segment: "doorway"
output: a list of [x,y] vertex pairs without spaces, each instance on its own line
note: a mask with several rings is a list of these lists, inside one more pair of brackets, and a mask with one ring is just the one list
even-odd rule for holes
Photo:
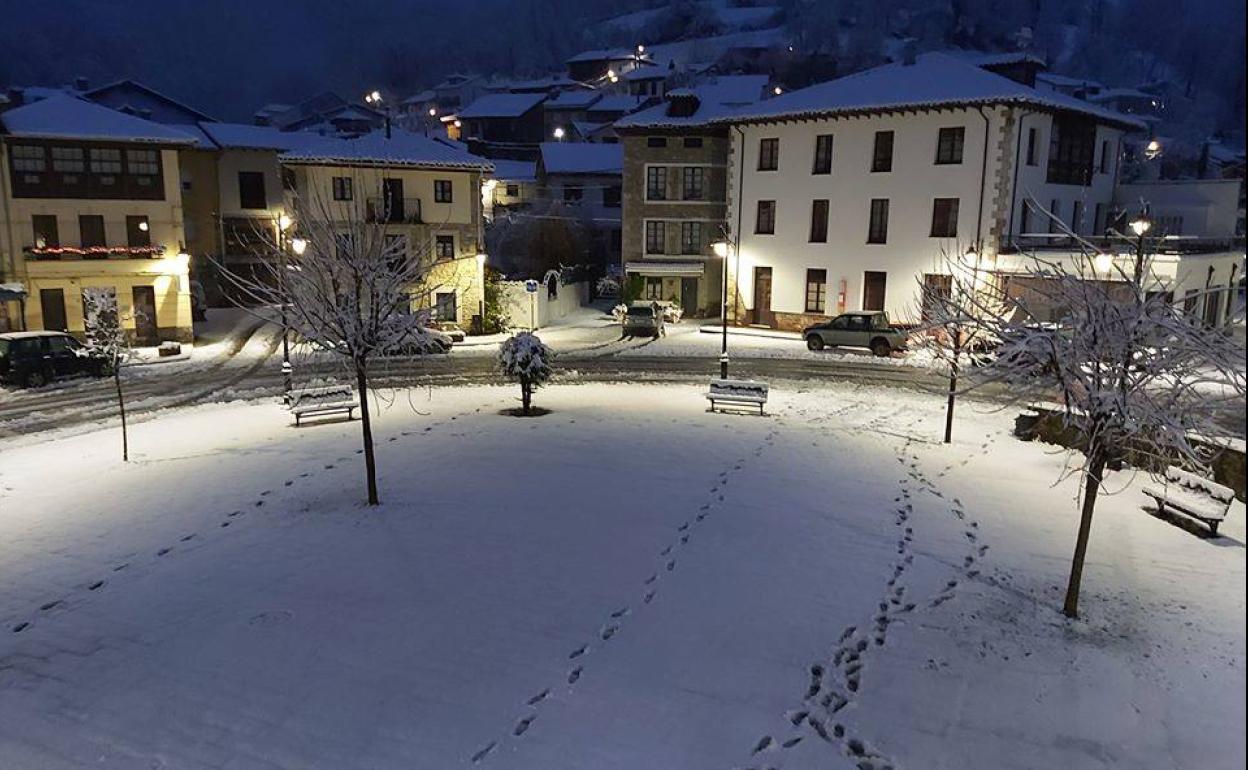
[[863,311],[883,311],[885,307],[886,283],[887,273],[878,271],[864,271]]
[[681,293],[680,300],[682,311],[687,315],[692,316],[698,309],[698,278],[685,277],[681,279]]
[[383,201],[385,221],[389,223],[400,223],[405,221],[403,186],[403,180],[398,178],[385,178],[383,182]]
[[154,345],[158,343],[158,337],[156,319],[156,308],[154,286],[134,286],[132,290],[133,310],[135,325],[136,342],[141,345]]
[[775,315],[771,308],[772,296],[772,267],[754,267],[754,296],[753,323],[757,325],[763,325],[774,328],[775,322]]
[[40,301],[42,310],[43,328],[49,331],[68,331],[64,291],[59,289],[40,289]]

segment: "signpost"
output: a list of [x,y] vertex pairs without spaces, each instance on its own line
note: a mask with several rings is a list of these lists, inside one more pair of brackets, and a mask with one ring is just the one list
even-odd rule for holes
[[539,286],[538,280],[528,279],[525,284],[525,290],[530,296],[531,318],[530,331],[535,331],[536,327],[535,316],[535,299]]

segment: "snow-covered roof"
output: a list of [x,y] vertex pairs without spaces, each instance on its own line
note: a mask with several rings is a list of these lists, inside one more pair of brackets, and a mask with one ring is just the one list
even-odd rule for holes
[[504,182],[536,182],[536,162],[532,161],[500,160],[493,160],[494,170],[491,177]]
[[618,144],[579,143],[566,142],[550,142],[541,144],[541,161],[544,171],[548,174],[622,174],[623,162],[623,146]]
[[548,110],[556,109],[585,109],[603,97],[603,92],[588,90],[575,90],[562,92],[545,103],[544,108]]
[[462,119],[497,118],[515,118],[524,115],[541,103],[546,99],[546,94],[512,93],[496,93],[480,97],[458,113],[458,117]]
[[787,118],[828,116],[925,107],[1011,103],[1082,113],[1104,122],[1134,129],[1145,129],[1145,124],[1138,120],[1056,91],[1035,89],[991,72],[961,58],[938,53],[919,56],[914,64],[893,63],[801,89],[736,110],[721,122],[748,122]]
[[572,121],[571,125],[574,131],[582,137],[590,137],[610,127],[610,123],[583,121]]
[[[623,48],[617,48],[613,49],[594,49],[581,52],[567,59],[565,63],[574,63],[617,60],[625,60],[634,58],[637,54],[633,49]],[[646,58],[643,54],[642,58]]]
[[432,101],[436,98],[436,92],[431,89],[427,89],[410,96],[402,100],[400,104],[407,105],[414,105],[421,104]]
[[959,58],[980,67],[991,67],[1027,63],[1043,67],[1047,66],[1046,61],[1042,58],[1030,53],[1020,51],[991,53],[975,50],[952,49],[941,53]]
[[323,137],[303,132],[283,132],[273,127],[245,124],[210,122],[200,122],[199,127],[215,145],[223,149],[244,149],[288,151],[308,144],[314,141],[318,141]]
[[1159,99],[1156,95],[1152,94],[1133,88],[1112,88],[1102,90],[1096,94],[1086,97],[1087,101],[1091,102],[1098,103],[1124,98],[1150,100]]
[[167,105],[173,111],[173,115],[183,118],[183,120],[162,120],[163,122],[180,124],[195,121],[215,121],[215,118],[180,101],[166,95],[140,82],[130,79],[123,79],[82,92],[83,97],[114,108],[118,106],[109,101],[110,92],[118,92],[123,94],[135,95]]
[[626,81],[638,81],[666,79],[670,73],[668,69],[660,66],[642,66],[631,69],[619,77]]
[[492,80],[484,85],[487,90],[498,92],[508,91],[513,93],[547,91],[579,85],[578,82],[563,75],[550,75],[544,77],[520,79],[504,79]]
[[636,110],[644,100],[640,97],[624,94],[607,94],[587,110],[593,112],[616,112],[627,113]]
[[1051,72],[1041,72],[1036,75],[1036,81],[1056,87],[1085,88],[1103,88],[1103,84],[1097,81],[1085,78],[1078,78]]
[[[734,76],[722,76],[696,87],[677,89],[668,92],[669,101],[624,117],[614,123],[615,127],[620,129],[635,128],[689,127],[708,124],[716,119],[732,114],[735,110],[758,101],[762,98],[769,82],[768,75],[738,75]],[[674,116],[670,114],[671,100],[684,97],[697,97],[697,109],[689,116]]]
[[5,133],[16,137],[31,138],[94,140],[192,145],[198,141],[189,133],[180,129],[146,120],[66,94],[59,94],[0,113],[0,121]]
[[383,131],[377,130],[353,139],[325,137],[284,153],[280,157],[282,163],[340,165],[395,166],[414,166],[489,171],[493,166],[489,160],[474,156],[449,144],[396,128],[388,139]]

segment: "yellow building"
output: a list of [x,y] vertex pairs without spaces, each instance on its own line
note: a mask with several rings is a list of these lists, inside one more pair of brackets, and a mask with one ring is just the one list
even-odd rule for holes
[[467,331],[475,327],[483,299],[482,268],[478,256],[484,249],[482,222],[482,179],[493,168],[489,161],[472,155],[450,142],[395,129],[390,132],[376,131],[355,139],[329,138],[280,155],[298,201],[291,207],[295,212],[313,207],[343,224],[357,217],[385,225],[387,236],[403,239],[409,258],[427,260],[430,266],[424,285],[411,287],[413,310],[428,309],[434,321],[456,324]]
[[0,304],[0,329],[62,330],[81,335],[84,331],[82,289],[90,287],[114,288],[124,320],[140,344],[154,344],[162,340],[191,341],[192,319],[179,172],[178,151],[194,144],[195,139],[183,132],[67,95],[51,97],[0,112],[0,282],[10,289],[4,296],[24,295],[24,300],[9,300]]

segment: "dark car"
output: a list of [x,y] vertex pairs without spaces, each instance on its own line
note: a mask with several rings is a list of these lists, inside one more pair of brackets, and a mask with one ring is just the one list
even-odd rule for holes
[[79,341],[67,333],[50,331],[34,331],[0,334],[0,381],[31,387],[39,387],[53,380],[80,375],[100,376],[105,373],[106,363],[102,358],[90,356]]
[[665,335],[665,325],[663,309],[655,302],[635,302],[628,308],[624,318],[622,334],[626,336],[650,336],[656,338]]
[[808,348],[813,351],[821,350],[825,347],[855,347],[868,348],[877,356],[884,357],[905,349],[907,333],[890,326],[888,315],[881,311],[847,312],[825,322],[808,327],[803,332]]

